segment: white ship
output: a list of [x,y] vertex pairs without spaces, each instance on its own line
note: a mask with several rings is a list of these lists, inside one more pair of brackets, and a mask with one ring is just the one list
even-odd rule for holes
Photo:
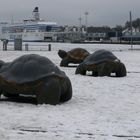
[[59,29],[59,26],[54,22],[47,22],[43,20],[40,20],[39,14],[39,10],[38,7],[35,7],[34,11],[33,9],[33,18],[31,19],[23,20],[23,22],[21,23],[0,23],[0,39],[9,39],[7,40],[12,41],[16,38],[20,38],[24,41],[34,41],[38,42],[49,41],[56,41],[57,39],[57,33]]

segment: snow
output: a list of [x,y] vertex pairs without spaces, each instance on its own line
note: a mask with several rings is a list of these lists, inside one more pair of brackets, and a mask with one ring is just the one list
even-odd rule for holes
[[[133,51],[131,50],[129,45],[87,44],[78,44],[56,43],[51,43],[52,47],[52,51],[47,51],[47,43],[29,43],[29,51],[25,51],[24,44],[23,47],[23,51],[13,51],[13,44],[9,42],[8,51],[2,51],[2,43],[0,43],[0,60],[7,61],[5,62],[11,61],[20,56],[25,54],[29,54],[33,53],[48,57],[62,70],[66,72],[70,79],[72,83],[73,91],[73,96],[71,100],[65,103],[56,106],[50,105],[36,105],[29,103],[19,103],[7,101],[0,101],[0,140],[47,140],[94,140],[125,140],[140,139],[140,68],[140,54],[139,45],[135,46]],[[119,78],[103,77],[93,77],[89,76],[75,75],[75,67],[66,68],[59,66],[61,60],[57,54],[59,49],[69,50],[76,47],[81,47],[87,49],[91,53],[99,49],[107,49],[112,51],[126,66],[128,72],[126,77]]]

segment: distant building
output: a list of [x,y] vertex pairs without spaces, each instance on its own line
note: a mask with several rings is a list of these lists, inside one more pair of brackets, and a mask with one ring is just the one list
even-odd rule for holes
[[103,41],[107,40],[114,41],[118,41],[122,35],[122,32],[118,31],[114,30],[116,29],[112,29],[109,27],[89,27],[87,31],[87,40]]
[[129,41],[130,41],[132,37],[133,41],[140,41],[140,28],[132,28],[132,34],[131,36],[131,31],[128,27],[127,29],[123,30],[122,35],[122,40]]
[[85,27],[70,26],[65,26],[60,28],[63,29],[61,31],[57,33],[57,41],[60,42],[79,42],[83,40],[85,40],[85,33],[86,35]]

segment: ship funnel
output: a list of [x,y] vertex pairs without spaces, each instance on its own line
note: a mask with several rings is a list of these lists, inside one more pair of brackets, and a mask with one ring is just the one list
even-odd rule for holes
[[33,19],[36,20],[40,20],[39,13],[39,8],[37,7],[35,7],[33,11]]

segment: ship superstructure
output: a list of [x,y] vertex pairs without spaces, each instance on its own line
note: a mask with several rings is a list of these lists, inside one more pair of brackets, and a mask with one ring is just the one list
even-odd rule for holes
[[8,23],[2,24],[1,29],[1,33],[0,38],[3,39],[9,39],[7,40],[12,41],[16,38],[22,38],[23,41],[56,41],[57,39],[57,33],[59,29],[59,27],[56,22],[47,22],[43,20],[41,20],[39,15],[39,11],[38,7],[35,7],[32,14],[33,14],[33,18],[25,20],[24,19],[22,23]]

